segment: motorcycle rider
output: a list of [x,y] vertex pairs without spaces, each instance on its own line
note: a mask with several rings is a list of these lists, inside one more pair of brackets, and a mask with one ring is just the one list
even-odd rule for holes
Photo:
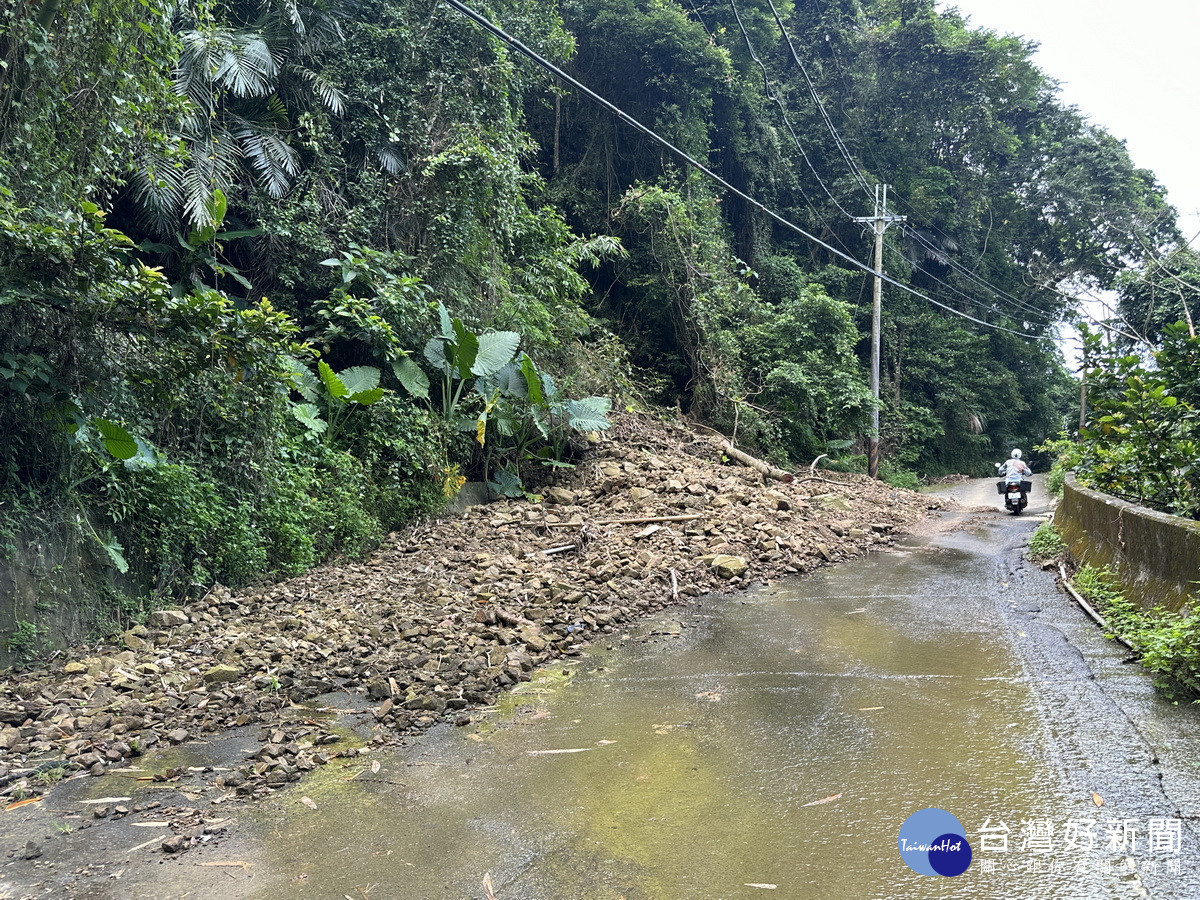
[[1010,459],[996,465],[1000,477],[1003,478],[1011,472],[1021,475],[1025,480],[1032,475],[1032,470],[1022,459],[1022,450],[1013,448]]

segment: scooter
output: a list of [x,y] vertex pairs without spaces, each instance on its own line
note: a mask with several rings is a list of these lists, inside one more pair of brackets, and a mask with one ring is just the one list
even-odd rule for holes
[[[1032,482],[1023,479],[1020,473],[1009,471],[997,483],[998,493],[1004,496],[1006,509],[1013,515],[1018,515],[1028,504],[1027,496],[1032,487]],[[1004,464],[996,464],[997,468]]]

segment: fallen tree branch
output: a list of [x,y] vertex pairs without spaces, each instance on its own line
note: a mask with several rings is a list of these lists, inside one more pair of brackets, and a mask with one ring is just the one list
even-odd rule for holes
[[604,520],[596,522],[537,523],[538,525],[550,528],[581,528],[586,527],[590,524],[596,526],[625,525],[647,524],[665,522],[675,522],[690,521],[704,518],[704,514],[686,514],[680,515]]
[[526,557],[533,557],[539,555],[545,555],[547,556],[565,552],[579,549],[576,543],[569,544],[543,550],[532,551],[526,554]]
[[730,441],[724,439],[719,445],[724,454],[748,467],[760,472],[765,478],[769,478],[790,484],[795,478],[792,474],[777,468],[761,460],[757,459],[734,447]]
[[821,459],[826,458],[829,454],[822,454],[815,458],[812,462],[809,467],[810,471],[810,476],[815,476],[816,467],[818,463]]
[[1112,634],[1114,638],[1133,652],[1138,652],[1137,647],[1121,635],[1116,633],[1107,622],[1103,615],[1093,608],[1083,596],[1075,590],[1068,577],[1065,566],[1060,561],[1059,568],[1061,576],[1061,582],[1066,590],[1092,619],[1106,631]]
[[796,484],[801,484],[812,481],[824,483],[842,487],[846,487],[845,483],[817,476],[808,476],[793,482]]

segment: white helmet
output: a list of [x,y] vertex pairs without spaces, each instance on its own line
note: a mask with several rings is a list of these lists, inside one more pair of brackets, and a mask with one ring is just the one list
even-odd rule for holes
[[1012,459],[1021,459],[1022,453],[1020,449],[1014,449],[1011,454]]

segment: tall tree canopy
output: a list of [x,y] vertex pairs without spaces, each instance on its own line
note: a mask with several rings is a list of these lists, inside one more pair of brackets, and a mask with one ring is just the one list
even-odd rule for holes
[[[566,393],[619,392],[622,403],[649,399],[717,425],[783,461],[829,453],[854,466],[872,407],[866,376],[871,276],[839,254],[867,262],[874,184],[887,181],[895,211],[909,219],[888,232],[887,272],[925,297],[887,287],[883,329],[883,435],[889,475],[975,469],[994,452],[1058,432],[1072,390],[1056,346],[1058,324],[1073,314],[1072,289],[1121,289],[1127,319],[1154,336],[1192,305],[1197,268],[1151,173],[1134,168],[1120,142],[1063,104],[1022,40],[973,29],[929,0],[561,0],[496,0],[484,10],[494,21],[741,189],[821,240],[806,239],[713,183],[438,0],[196,0],[160,5],[152,0],[2,3],[0,11],[0,385],[2,527],[12,531],[36,505],[56,504],[65,521],[88,521],[99,547],[164,589],[299,570],[333,551],[362,548],[469,474],[531,479],[566,452],[551,428],[568,421]],[[446,401],[435,413],[425,398],[442,379]]]

